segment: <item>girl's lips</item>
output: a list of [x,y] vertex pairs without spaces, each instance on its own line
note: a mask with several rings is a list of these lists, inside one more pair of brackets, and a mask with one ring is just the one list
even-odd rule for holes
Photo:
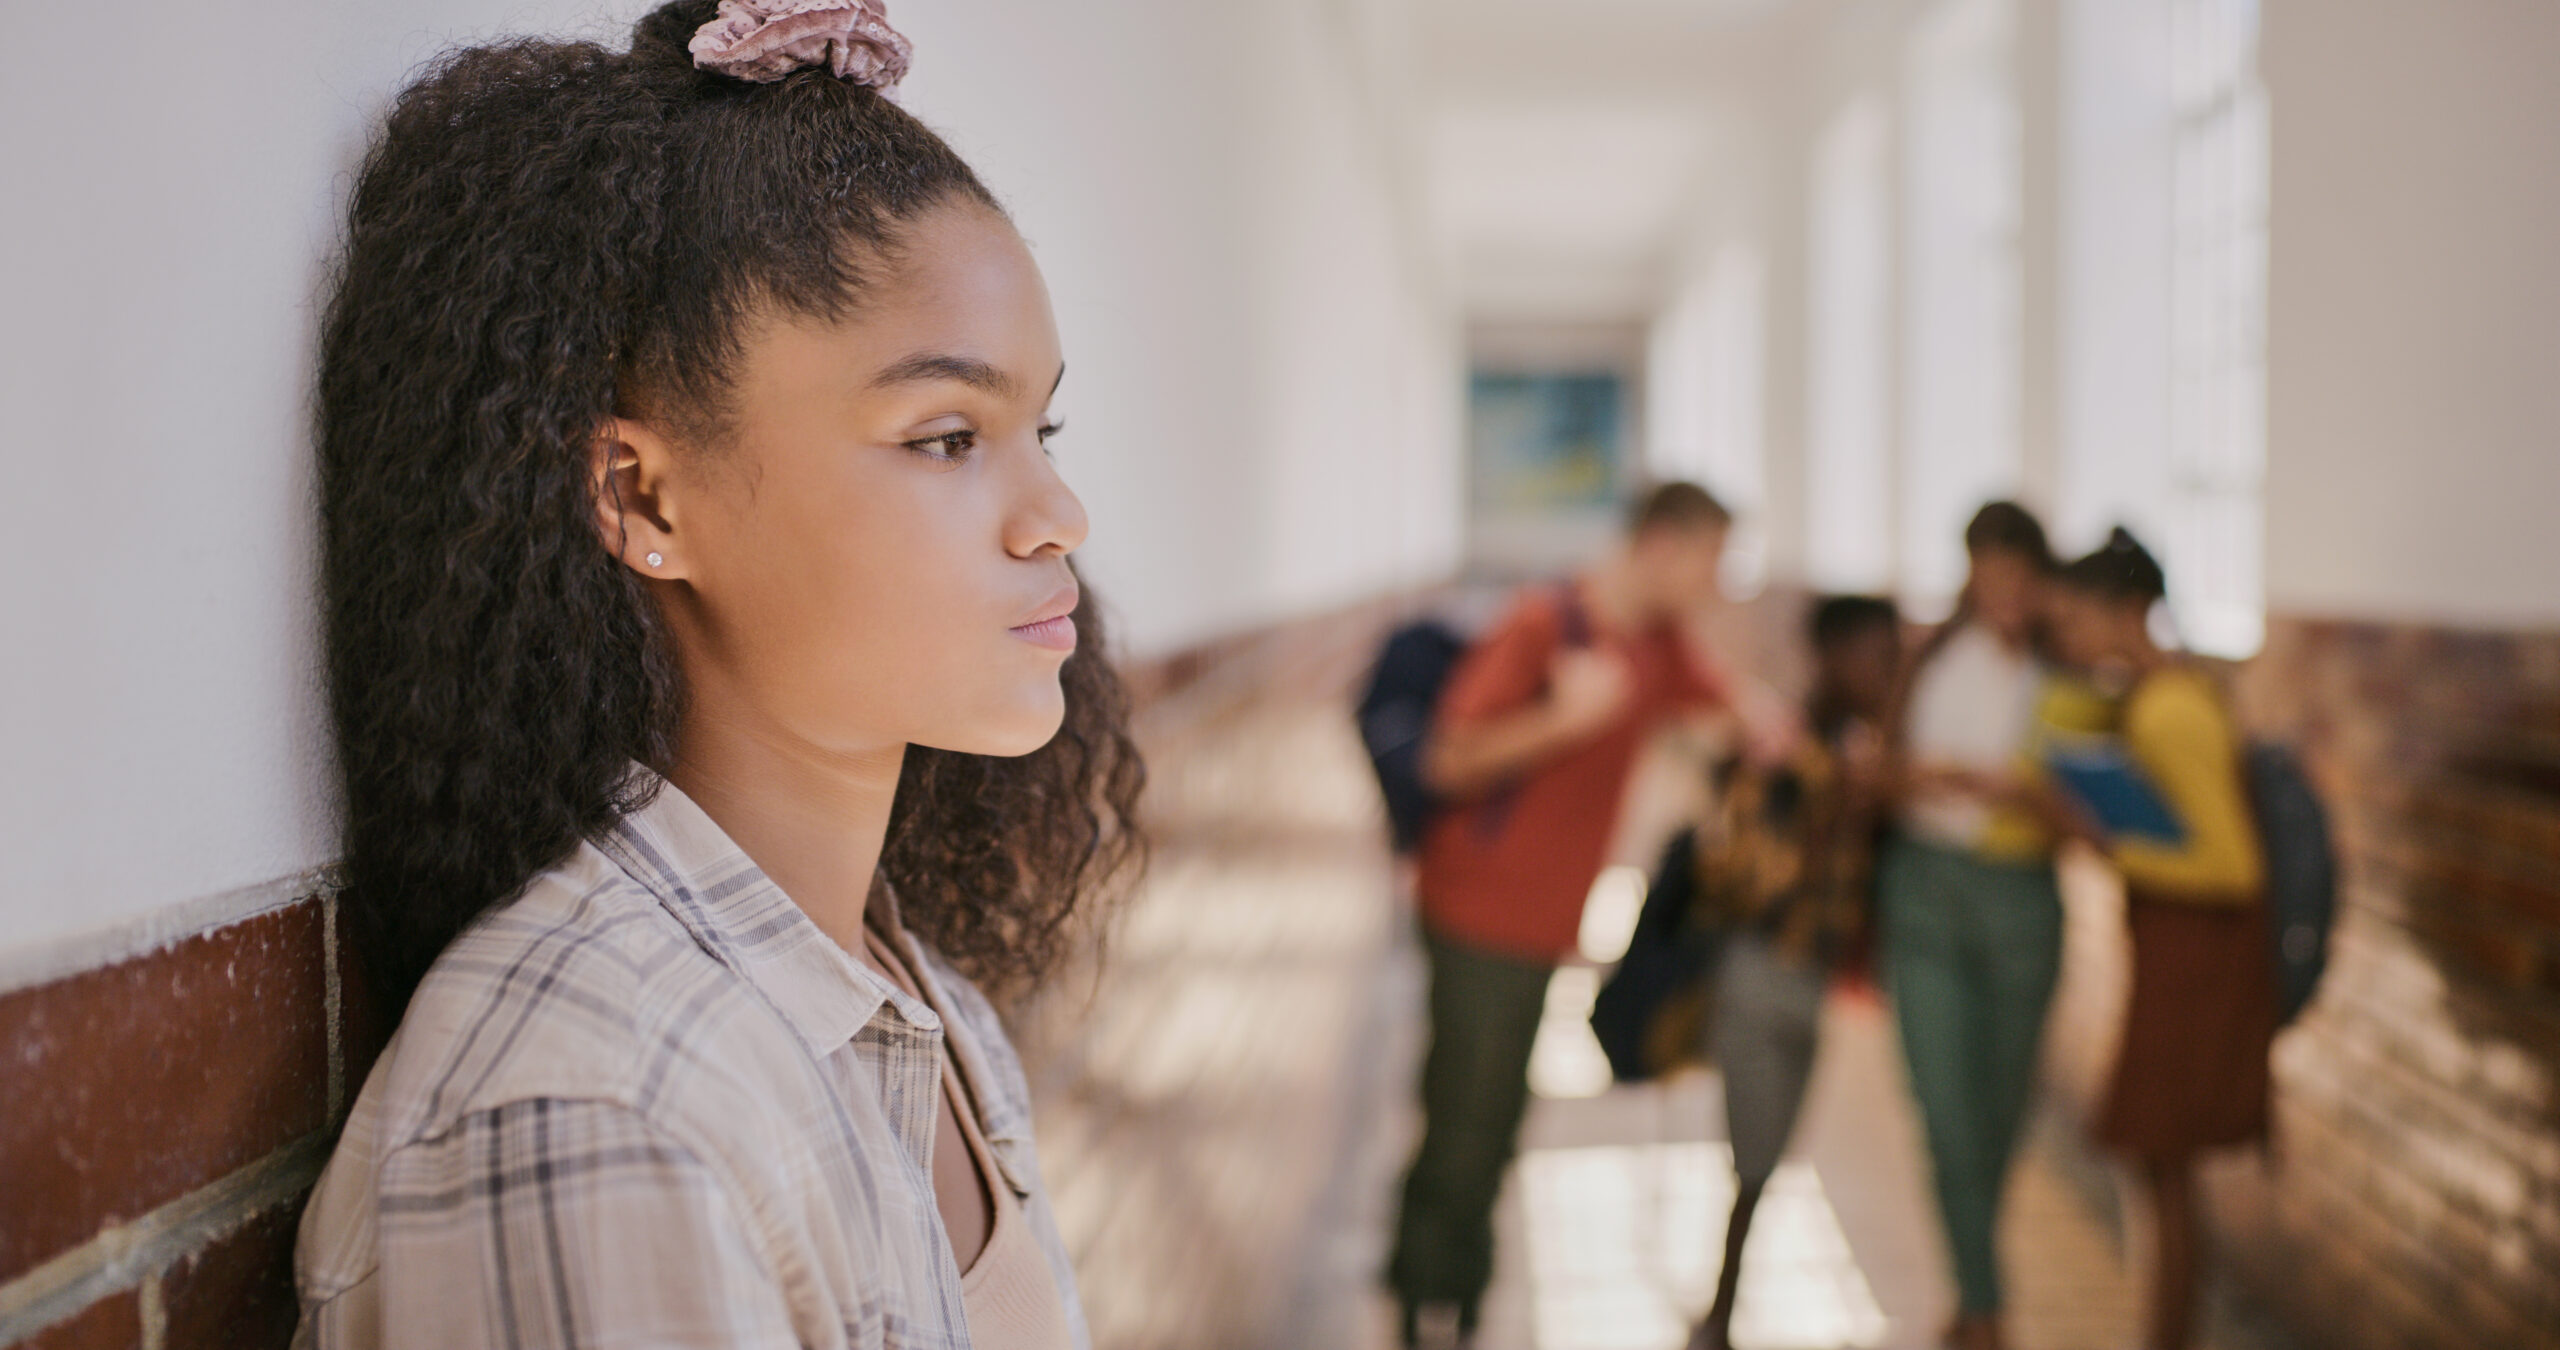
[[1062,615],[1048,619],[1014,627],[1008,630],[1016,636],[1037,646],[1059,651],[1072,651],[1077,645],[1076,633],[1071,616]]

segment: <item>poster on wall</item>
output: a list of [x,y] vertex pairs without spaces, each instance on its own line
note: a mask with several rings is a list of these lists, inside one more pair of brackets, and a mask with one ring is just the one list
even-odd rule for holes
[[1609,372],[1533,373],[1477,371],[1470,376],[1469,417],[1471,498],[1478,515],[1511,518],[1586,514],[1613,510],[1620,488],[1624,454],[1623,413],[1625,392],[1620,376]]

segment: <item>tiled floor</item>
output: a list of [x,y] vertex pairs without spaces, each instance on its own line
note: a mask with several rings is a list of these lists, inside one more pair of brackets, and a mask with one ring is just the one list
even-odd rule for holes
[[[1351,652],[1316,652],[1254,688],[1197,688],[1159,713],[1151,730],[1161,854],[1099,974],[1073,978],[1028,1019],[1046,1165],[1101,1350],[1382,1350],[1392,1344],[1390,1304],[1375,1286],[1396,1176],[1415,1131],[1410,1082],[1419,1051],[1420,976],[1347,713],[1321,692],[1342,687]],[[1589,977],[1570,973],[1559,981],[1535,1079],[1552,1094],[1536,1101],[1500,1212],[1501,1266],[1487,1306],[1481,1350],[1670,1350],[1708,1294],[1729,1191],[1713,1077],[1698,1073],[1663,1086],[1597,1091],[1580,1017]],[[1763,1210],[1736,1328],[1745,1346],[1928,1347],[1948,1308],[1916,1129],[1904,1098],[1888,1016],[1872,999],[1837,996],[1827,1014],[1824,1052],[1793,1157]],[[2005,1227],[2020,1350],[2108,1350],[2138,1344],[2137,1302],[2112,1224],[2092,1207],[2085,1163],[2044,1126],[2019,1167]],[[2224,1329],[2217,1350],[2261,1345]]]

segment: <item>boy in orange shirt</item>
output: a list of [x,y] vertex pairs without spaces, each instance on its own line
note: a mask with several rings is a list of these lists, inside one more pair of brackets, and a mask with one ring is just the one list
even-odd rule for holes
[[1424,1136],[1405,1181],[1388,1281],[1400,1297],[1406,1345],[1468,1341],[1493,1267],[1491,1212],[1527,1101],[1526,1071],[1550,973],[1575,946],[1584,899],[1602,863],[1630,771],[1648,732],[1684,714],[1731,705],[1731,684],[1691,633],[1694,621],[1714,600],[1731,514],[1703,488],[1678,481],[1654,488],[1635,506],[1620,547],[1570,583],[1532,588],[1459,662],[1442,694],[1422,764],[1425,781],[1448,805],[1429,826],[1421,844],[1417,884],[1430,976],[1431,1043],[1423,1073]]

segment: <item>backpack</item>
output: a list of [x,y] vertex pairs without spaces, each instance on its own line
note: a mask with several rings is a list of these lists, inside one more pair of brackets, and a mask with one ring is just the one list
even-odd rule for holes
[[1439,696],[1467,645],[1451,625],[1433,618],[1407,623],[1390,634],[1372,668],[1357,707],[1359,731],[1385,801],[1395,851],[1405,854],[1416,848],[1440,801],[1422,779],[1422,752]]
[[2279,743],[2253,740],[2245,750],[2243,772],[2265,855],[2267,908],[2278,994],[2278,1027],[2291,1023],[2309,1002],[2324,971],[2336,904],[2337,862],[2326,808],[2292,749]]
[[[1442,802],[1423,780],[1422,755],[1441,693],[1469,644],[1451,624],[1436,618],[1424,618],[1392,630],[1371,669],[1356,709],[1359,731],[1388,812],[1393,848],[1401,855],[1415,850]],[[1561,590],[1561,642],[1568,647],[1588,646],[1592,640],[1590,624],[1570,583]]]
[[1624,957],[1597,992],[1588,1020],[1618,1083],[1644,1082],[1696,1055],[1704,1025],[1713,1015],[1713,981],[1709,978],[1727,930],[1701,920],[1697,829],[1682,830],[1669,841],[1657,865]]

